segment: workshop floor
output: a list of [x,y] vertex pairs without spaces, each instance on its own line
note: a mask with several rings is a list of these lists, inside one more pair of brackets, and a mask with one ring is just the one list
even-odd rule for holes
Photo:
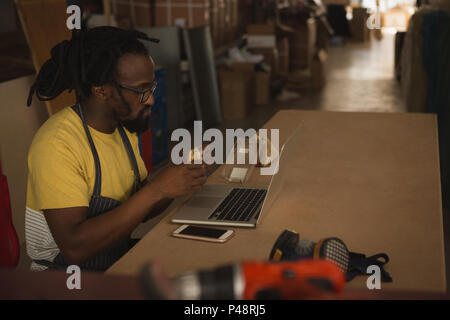
[[298,92],[299,97],[288,101],[275,100],[271,105],[255,107],[248,117],[241,120],[226,120],[220,127],[227,128],[258,128],[274,115],[280,109],[295,109],[358,112],[405,112],[406,108],[401,97],[400,85],[394,78],[394,35],[385,33],[381,42],[373,38],[371,42],[359,43],[348,42],[339,46],[330,46],[326,63],[326,85],[321,91],[312,91]]
[[334,111],[381,112],[402,112],[407,111],[401,98],[400,86],[394,76],[394,34],[384,34],[384,38],[380,42],[374,39],[370,42],[362,43],[348,43],[342,46],[330,47],[326,64],[327,76],[327,83],[322,91],[302,94],[299,100],[286,103],[278,103],[279,108],[310,109]]

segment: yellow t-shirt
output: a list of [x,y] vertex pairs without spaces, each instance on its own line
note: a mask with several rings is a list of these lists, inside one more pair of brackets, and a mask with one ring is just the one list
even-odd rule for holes
[[[87,137],[80,118],[71,107],[67,107],[50,118],[37,132],[31,145],[28,156],[28,170],[27,207],[40,212],[44,209],[65,208],[71,207],[88,206],[93,191],[95,180],[95,163]],[[111,134],[106,134],[89,127],[90,132],[99,157],[102,175],[101,196],[112,198],[122,202],[126,200],[130,195],[134,180],[134,173],[125,147],[118,130]],[[133,149],[142,181],[147,177],[147,171],[139,152],[138,137],[125,129]]]
[[[90,199],[92,195],[95,181],[95,164],[91,149],[81,119],[72,108],[68,107],[49,118],[34,136],[28,155],[28,174],[25,228],[28,255],[33,259],[42,259],[52,261],[59,252],[41,210],[48,209],[89,206]],[[101,169],[101,195],[122,202],[129,198],[134,181],[134,172],[118,129],[113,134],[106,134],[89,127],[90,132],[99,157]],[[141,181],[147,177],[147,171],[139,152],[138,137],[125,129],[135,155],[139,170]]]

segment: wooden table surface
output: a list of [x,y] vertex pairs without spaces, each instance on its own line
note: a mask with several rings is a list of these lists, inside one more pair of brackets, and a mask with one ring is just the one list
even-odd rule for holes
[[[378,113],[358,113],[281,110],[263,127],[280,129],[280,145],[284,143],[297,126],[301,125],[284,150],[280,164],[280,170],[274,179],[258,226],[252,229],[234,228],[235,236],[225,244],[219,244],[174,238],[169,235],[179,226],[170,222],[171,212],[131,250],[108,270],[108,274],[136,275],[147,261],[159,261],[169,276],[175,276],[187,271],[214,267],[232,262],[254,260],[267,260],[272,246],[281,232],[286,229],[296,230],[302,237],[316,241],[325,237],[340,237],[352,251],[371,255],[382,252],[389,254],[390,261],[385,267],[395,281],[382,284],[382,288],[390,289],[444,292],[446,288],[443,227],[438,150],[437,121],[434,115],[403,113],[386,114]],[[270,176],[261,176],[258,168],[253,168],[250,179],[244,184],[250,186],[267,186],[270,181]],[[222,176],[223,171],[220,167],[207,181],[212,184],[226,184]],[[367,276],[360,276],[348,283],[349,288],[365,288]]]

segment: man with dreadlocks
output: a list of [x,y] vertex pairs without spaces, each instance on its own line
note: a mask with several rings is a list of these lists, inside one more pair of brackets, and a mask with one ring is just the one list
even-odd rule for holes
[[51,57],[42,67],[29,93],[28,106],[34,94],[41,100],[51,100],[66,90],[74,90],[77,98],[76,105],[65,108],[48,119],[35,135],[28,156],[28,177],[26,215],[26,230],[27,253],[33,261],[31,268],[35,270],[56,269],[65,269],[68,265],[75,264],[86,270],[104,271],[131,248],[130,234],[136,226],[150,216],[158,214],[167,206],[173,198],[186,195],[200,188],[206,182],[205,169],[202,165],[183,165],[166,168],[151,181],[147,181],[147,172],[138,150],[138,134],[148,130],[151,107],[154,103],[153,94],[157,86],[154,73],[155,66],[145,47],[139,40],[158,42],[137,31],[131,31],[110,27],[99,27],[88,30],[74,31],[71,40],[63,41],[51,49]]

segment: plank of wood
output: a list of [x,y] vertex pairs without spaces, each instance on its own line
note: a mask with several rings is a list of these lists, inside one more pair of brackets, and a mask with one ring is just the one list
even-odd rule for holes
[[[70,39],[71,35],[70,31],[66,26],[66,20],[68,17],[66,10],[67,6],[65,0],[15,0],[16,5],[20,19],[31,53],[33,62],[36,72],[40,70],[42,66],[50,57],[51,48],[61,41]],[[54,99],[46,102],[47,109],[49,116],[57,112],[65,107],[75,103],[75,94],[66,91]]]

